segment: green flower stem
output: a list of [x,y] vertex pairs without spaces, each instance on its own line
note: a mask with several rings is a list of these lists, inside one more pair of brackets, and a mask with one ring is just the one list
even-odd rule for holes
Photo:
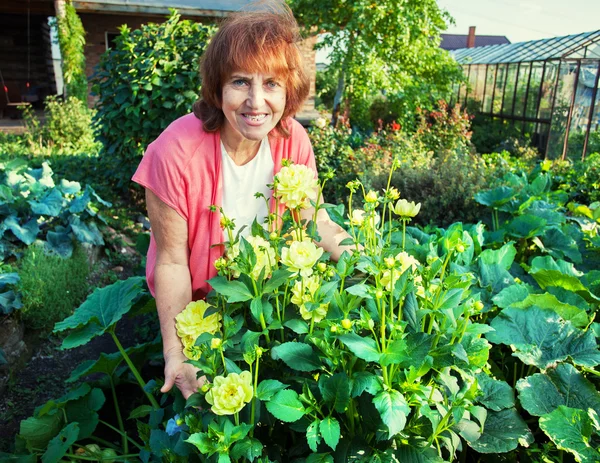
[[313,317],[312,315],[311,320],[309,331],[309,335],[312,335],[314,327],[314,315]]
[[[259,362],[260,356],[256,355],[256,364],[254,372],[253,391],[253,397],[251,407],[251,418],[250,420],[253,427],[255,423],[255,410],[257,398],[256,399],[257,391],[258,380],[259,366]],[[253,428],[250,432],[251,437],[253,437]]]
[[237,426],[239,426],[239,412],[236,412],[234,415],[234,419],[236,427]]
[[149,393],[145,390],[146,384],[123,347],[117,337],[114,331],[114,325],[110,333],[117,347],[131,371],[149,400],[154,409],[159,409],[160,406],[154,397]]
[[406,224],[407,220],[408,219],[404,218],[402,220],[402,249],[404,252],[405,248],[405,244],[406,228]]
[[103,446],[111,448],[115,450],[118,450],[118,447],[112,443],[104,439],[100,438],[96,436],[90,436],[90,439],[98,443],[103,445]]
[[[102,420],[99,420],[99,422],[110,429],[119,434],[121,434],[121,431],[110,424]],[[142,451],[143,447],[131,438],[125,434],[125,436],[129,442],[133,444],[136,447]]]
[[283,322],[282,318],[280,305],[279,300],[279,295],[277,295],[275,299],[276,305],[276,311],[278,319],[281,325],[280,332],[280,336],[282,344],[284,341],[284,333]]
[[222,344],[219,348],[220,355],[222,362],[224,373],[226,376],[227,374],[227,369],[224,354],[222,346]]
[[264,315],[261,311],[260,317],[260,321],[261,327],[265,335],[266,340],[269,345],[271,342],[269,334],[267,329],[266,324],[264,317]]
[[129,453],[128,441],[127,440],[127,435],[125,431],[124,424],[122,418],[121,412],[116,393],[114,382],[112,376],[109,376],[109,378],[111,389],[114,406],[117,420],[119,428],[122,433],[122,441],[123,451],[125,454]]

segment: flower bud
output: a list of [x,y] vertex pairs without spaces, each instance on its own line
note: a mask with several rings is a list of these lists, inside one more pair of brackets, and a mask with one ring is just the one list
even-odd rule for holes
[[384,294],[382,290],[377,290],[375,294],[375,297],[378,299],[382,299],[384,296]]
[[516,277],[515,276],[514,280],[516,284],[518,284],[522,283],[522,280],[520,278]]
[[384,258],[384,261],[388,269],[389,268],[393,268],[395,264],[395,258],[392,256]]
[[264,350],[260,347],[257,346],[255,349],[256,355],[257,359],[258,358],[262,357]]
[[461,253],[465,251],[465,248],[463,244],[459,243],[456,247],[455,250],[459,253]]
[[352,321],[349,319],[346,318],[341,321],[341,323],[342,327],[347,330],[351,329],[352,327]]
[[365,201],[368,203],[374,203],[378,201],[378,197],[376,192],[372,190],[370,191],[369,191],[365,198]]
[[371,319],[369,320],[368,321],[368,326],[370,330],[373,330],[375,325],[373,320]]
[[210,384],[208,383],[204,383],[200,389],[204,394],[210,390]]
[[185,422],[186,421],[182,418],[178,418],[177,420],[176,418],[176,422],[175,420],[177,426],[182,426]]
[[330,331],[333,333],[337,333],[338,329],[338,326],[337,325],[333,325],[330,327]]
[[328,269],[326,275],[328,278],[332,278],[333,277],[335,273],[333,269],[329,268],[331,269]]
[[278,236],[277,232],[271,232],[269,236],[269,237],[271,240],[275,240],[279,237]]
[[326,271],[327,270],[327,266],[325,262],[319,262],[317,265],[317,267],[318,271],[322,273]]
[[478,311],[480,311],[484,308],[484,304],[479,300],[476,300],[474,304],[474,308]]
[[221,347],[222,342],[220,338],[214,337],[211,341],[211,349],[217,349]]

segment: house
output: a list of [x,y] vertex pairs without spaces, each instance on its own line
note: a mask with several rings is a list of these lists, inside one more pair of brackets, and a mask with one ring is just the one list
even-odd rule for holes
[[483,46],[494,45],[509,44],[511,43],[506,36],[484,35],[476,35],[476,27],[470,26],[468,35],[452,34],[441,34],[442,41],[441,42],[440,47],[446,50],[451,51],[464,48],[483,47]]
[[[47,95],[56,93],[56,81],[52,66],[48,17],[55,16],[64,6],[65,0],[1,0],[0,5],[0,70],[7,84],[10,101],[25,100],[34,86],[36,95],[29,98],[41,101]],[[252,0],[87,0],[83,1],[71,0],[81,19],[86,33],[85,55],[86,59],[86,75],[91,76],[103,53],[110,47],[112,39],[119,34],[119,27],[125,23],[133,30],[148,22],[159,22],[169,14],[169,8],[175,8],[184,18],[204,22],[214,22],[247,5]],[[315,84],[315,54],[314,49],[315,37],[306,40],[300,45],[311,80],[311,91],[302,113],[297,117],[302,120],[315,116],[314,106]]]

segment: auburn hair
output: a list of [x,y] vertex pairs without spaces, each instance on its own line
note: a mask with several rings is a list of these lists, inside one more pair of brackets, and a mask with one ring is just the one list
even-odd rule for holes
[[296,114],[309,94],[310,81],[303,66],[298,44],[301,39],[297,23],[289,7],[283,5],[279,8],[273,8],[269,11],[248,11],[236,13],[226,19],[210,42],[201,59],[200,72],[202,81],[201,98],[193,106],[193,112],[203,123],[203,129],[209,132],[220,130],[226,119],[221,109],[223,84],[234,72],[239,71],[250,73],[273,73],[285,83],[286,93],[286,105],[281,119],[274,129],[286,138],[290,136],[285,123],[287,118]]

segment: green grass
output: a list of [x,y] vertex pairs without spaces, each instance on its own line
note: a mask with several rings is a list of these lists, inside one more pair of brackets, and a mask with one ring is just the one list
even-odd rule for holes
[[89,285],[87,278],[90,272],[90,268],[85,251],[80,247],[76,248],[71,258],[66,259],[56,256],[46,254],[40,246],[30,246],[24,253],[19,266],[20,283],[19,290],[22,295],[23,307],[20,311],[21,316],[27,327],[38,330],[51,331],[55,323],[70,315],[81,303],[88,294]]

